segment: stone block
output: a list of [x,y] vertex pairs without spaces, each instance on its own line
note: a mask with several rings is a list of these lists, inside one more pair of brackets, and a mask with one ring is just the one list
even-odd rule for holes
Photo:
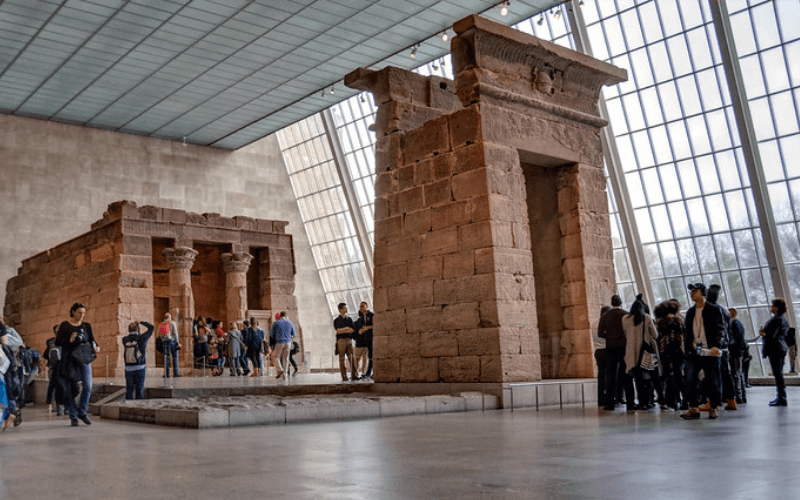
[[457,331],[456,334],[459,350],[460,357],[475,357],[489,355],[500,355],[499,328],[477,328],[475,329]]
[[408,262],[408,276],[409,282],[413,282],[428,281],[434,279],[442,278],[443,258],[440,254],[434,256],[426,257],[419,259],[412,260]]
[[401,377],[400,360],[399,358],[374,358],[373,362],[374,376],[375,383],[392,383],[399,382]]
[[408,131],[405,135],[404,143],[405,147],[404,158],[407,164],[414,163],[429,157],[446,152],[450,149],[449,130],[448,131],[449,119],[445,116],[427,122],[422,126],[414,130]]
[[450,123],[451,142],[454,148],[464,145],[468,145],[478,143],[483,140],[482,125],[483,118],[481,114],[481,108],[477,105],[472,105],[464,108],[449,115]]
[[404,334],[406,333],[406,314],[405,309],[391,309],[374,316],[374,336]]
[[413,186],[420,186],[434,182],[437,178],[434,177],[434,158],[430,158],[413,165]]
[[385,218],[375,225],[375,237],[376,241],[386,241],[399,238],[403,235],[403,216],[399,215]]
[[438,305],[449,304],[478,302],[495,300],[496,294],[494,276],[490,274],[478,275],[437,280],[433,284],[433,303]]
[[186,211],[182,210],[166,208],[162,208],[161,213],[161,217],[164,222],[176,223],[177,224],[182,224],[186,223],[187,219],[187,215]]
[[376,172],[375,193],[377,199],[386,195],[393,194],[399,191],[399,185],[395,170],[391,170],[389,171],[380,171]]
[[427,208],[403,215],[403,222],[402,226],[403,236],[420,235],[431,231],[432,227],[431,214],[432,216],[432,209]]
[[460,397],[441,395],[424,396],[426,408],[426,413],[431,414],[441,413],[460,412],[466,411],[466,403],[464,399]]
[[404,357],[400,359],[400,364],[401,380],[409,382],[439,382],[438,365],[438,358]]
[[122,248],[117,248],[116,253],[123,254],[141,256],[152,257],[153,250],[152,249],[152,238],[148,236],[125,235],[120,241]]
[[287,408],[283,406],[275,406],[265,407],[264,406],[252,408],[231,408],[229,411],[230,427],[285,424],[287,421]]
[[199,413],[201,410],[159,409],[155,410],[155,425],[170,426],[198,429],[199,427]]
[[114,250],[114,246],[109,241],[95,248],[90,249],[90,260],[93,262],[100,262],[108,260],[113,258],[115,254]]
[[403,309],[411,307],[424,307],[433,305],[433,282],[422,282],[408,283],[387,287],[388,298],[388,302],[390,309]]
[[379,135],[376,144],[376,171],[380,172],[397,168],[405,163],[403,151],[401,144],[402,134],[392,134],[388,135]]
[[492,220],[500,222],[508,222],[529,225],[528,207],[524,198],[520,200],[508,198],[508,197],[493,194],[489,196],[492,215]]
[[382,418],[387,417],[426,414],[426,409],[425,400],[421,398],[381,398],[379,401]]
[[152,272],[152,257],[148,256],[132,255],[118,255],[119,263],[119,269],[124,271],[141,272]]
[[584,306],[588,303],[586,291],[586,282],[582,281],[577,282],[570,282],[561,284],[560,303],[562,307],[575,306]]
[[514,302],[486,300],[481,302],[480,309],[481,321],[481,325],[485,327],[500,326],[517,327],[521,328],[530,327],[537,327],[537,311],[535,301],[527,301],[525,302],[513,301]]
[[541,371],[538,356],[510,355],[492,355],[490,356],[481,356],[481,382],[512,382],[535,381],[541,379]]
[[469,224],[458,227],[459,235],[459,251],[466,251],[490,247],[513,248],[513,239],[511,225],[507,223],[501,223],[489,221],[482,221]]
[[427,207],[431,207],[440,205],[451,202],[453,199],[453,194],[451,188],[451,183],[450,179],[443,179],[425,185],[423,186],[424,194],[424,205]]
[[286,424],[296,423],[358,419],[365,418],[380,418],[380,406],[378,402],[367,399],[345,401],[320,401],[298,402],[286,405]]
[[198,411],[198,429],[215,428],[230,427],[229,412],[227,409],[220,409],[206,408]]
[[405,191],[415,186],[414,179],[414,164],[410,164],[399,168],[392,172],[393,176],[396,180],[397,186],[397,191]]
[[473,251],[467,251],[465,252],[461,252],[449,254],[443,256],[443,278],[449,278],[463,276],[470,276],[475,274],[475,257]]
[[480,358],[477,356],[460,356],[456,357],[443,357],[439,359],[439,370],[440,378],[445,382],[478,382],[480,379]]
[[[421,245],[419,236],[409,236],[404,238],[385,242],[376,241],[375,256],[375,265],[379,265],[412,261],[421,257]],[[377,287],[381,283],[376,283]]]
[[416,308],[412,308],[406,309],[406,327],[408,332],[436,331],[441,329],[442,310],[441,307],[435,306],[436,307]]
[[375,282],[384,287],[389,287],[401,284],[406,283],[408,279],[407,264],[403,262],[404,263],[388,264],[376,266],[374,271],[375,277]]
[[377,313],[386,311],[388,307],[388,297],[386,288],[375,288],[373,291],[373,311]]
[[390,350],[393,354],[393,357],[402,358],[413,358],[420,357],[420,333],[408,333],[406,334],[399,334],[390,336]]
[[475,268],[475,274],[495,273],[521,275],[533,275],[533,257],[530,250],[525,249],[507,248],[497,248],[492,247],[474,250]]
[[455,227],[450,229],[445,229],[424,234],[420,236],[422,248],[422,255],[426,257],[450,253],[458,251],[459,245],[459,233]]
[[468,303],[452,303],[441,308],[441,328],[447,330],[471,329],[480,327],[479,302],[470,302]]
[[473,170],[486,167],[484,149],[485,151],[485,142],[454,148],[451,163],[452,167],[451,170],[452,176]]
[[452,177],[452,190],[453,198],[457,201],[465,200],[474,197],[488,195],[489,193],[487,175],[487,168],[477,168],[461,173],[457,174]]
[[448,331],[440,331],[436,332],[425,332],[420,334],[419,339],[419,355],[425,358],[438,357],[458,356],[458,344],[456,336],[456,332]]
[[512,231],[513,247],[519,249],[526,249],[528,250],[532,248],[530,226],[528,223],[512,223]]
[[535,301],[536,297],[533,276],[527,275],[496,274],[495,279],[496,283],[497,299],[501,301]]

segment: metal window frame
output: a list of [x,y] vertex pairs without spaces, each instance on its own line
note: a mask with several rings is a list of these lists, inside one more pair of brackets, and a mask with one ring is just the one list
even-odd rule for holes
[[374,287],[374,269],[373,248],[353,186],[353,181],[348,170],[341,143],[330,108],[323,110],[320,114],[333,157],[334,164],[338,173],[348,206],[348,210],[353,221],[358,241],[363,255],[370,284],[370,287]]
[[778,234],[763,168],[760,152],[756,138],[748,101],[735,44],[733,31],[725,2],[708,0],[716,32],[741,141],[741,144],[753,195],[775,296],[783,297],[786,301],[790,323],[796,323],[794,308]]

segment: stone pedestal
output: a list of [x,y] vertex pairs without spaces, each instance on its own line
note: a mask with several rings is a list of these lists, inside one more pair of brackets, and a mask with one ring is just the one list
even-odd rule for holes
[[[192,324],[194,316],[194,301],[191,280],[191,269],[199,252],[189,247],[176,247],[163,250],[164,257],[169,268],[169,281],[170,287],[169,308],[172,319],[176,322],[181,343],[184,348],[180,352],[181,366],[191,366],[192,356],[190,347],[192,346]],[[154,318],[155,322],[159,322],[162,318]]]
[[455,81],[421,76],[391,66],[380,71],[360,69],[345,77],[347,86],[372,91],[379,108],[376,121],[375,283],[374,369],[376,382],[425,382],[486,383],[528,381],[549,377],[584,377],[593,375],[590,321],[615,288],[599,128],[607,124],[598,116],[597,101],[602,85],[626,80],[625,71],[477,16],[471,16],[455,24],[452,46]]
[[231,322],[245,319],[245,315],[247,310],[247,275],[253,256],[245,252],[239,252],[237,253],[224,253],[220,256],[226,276],[226,307],[225,324],[223,328],[227,331]]

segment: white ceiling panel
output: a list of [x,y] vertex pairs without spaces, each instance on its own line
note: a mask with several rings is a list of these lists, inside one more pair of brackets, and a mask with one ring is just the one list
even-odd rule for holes
[[[228,149],[237,149],[354,94],[340,83],[346,74],[360,66],[380,68],[389,62],[408,69],[445,54],[450,48],[436,36],[459,19],[476,11],[508,25],[554,6],[559,0],[513,0],[512,15],[502,18],[494,7],[500,0],[411,0],[0,0],[0,112],[61,121],[149,136],[193,142]],[[407,56],[412,44],[423,43],[415,60]],[[336,95],[328,92],[336,84]]]

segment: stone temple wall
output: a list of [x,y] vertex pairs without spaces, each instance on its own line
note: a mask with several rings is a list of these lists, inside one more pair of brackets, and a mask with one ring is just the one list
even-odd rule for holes
[[[7,282],[4,311],[6,321],[26,334],[26,342],[34,346],[43,345],[52,334],[52,327],[67,319],[70,306],[75,302],[83,302],[87,308],[86,321],[91,323],[101,352],[93,367],[95,376],[106,376],[106,358],[109,376],[122,376],[123,361],[120,340],[127,332],[127,325],[133,320],[146,320],[157,324],[168,310],[177,322],[182,345],[179,366],[190,368],[192,363],[191,319],[207,311],[195,310],[195,295],[210,294],[198,303],[219,303],[217,318],[228,322],[253,316],[268,318],[276,311],[285,310],[297,327],[302,345],[302,331],[294,289],[295,264],[292,235],[285,233],[286,222],[245,217],[226,217],[210,213],[202,214],[152,206],[137,207],[132,201],[111,203],[101,220],[97,221],[89,232],[24,260],[17,276]],[[216,264],[200,269],[194,267],[198,252],[192,248],[195,243],[218,248]],[[256,296],[247,294],[247,275],[251,265],[259,269]],[[148,347],[148,362],[155,366],[154,345],[152,341]],[[154,300],[164,295],[164,310],[155,311]],[[204,274],[210,274],[215,287],[202,286]],[[269,324],[262,321],[262,329],[268,330]],[[160,283],[154,284],[156,272]],[[258,255],[256,262],[250,251]]]
[[346,77],[347,86],[372,91],[379,108],[376,121],[375,302],[374,364],[376,382],[496,383],[593,376],[590,321],[614,289],[612,253],[599,129],[606,123],[598,117],[597,102],[602,85],[625,80],[625,71],[474,15],[455,24],[452,46],[455,81],[421,76],[391,66],[380,71],[356,70]]

